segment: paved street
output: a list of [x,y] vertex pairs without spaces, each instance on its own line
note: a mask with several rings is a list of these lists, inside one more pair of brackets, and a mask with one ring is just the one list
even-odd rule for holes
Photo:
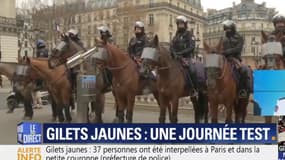
[[[1,89],[2,93],[0,96],[1,100],[0,119],[0,127],[1,125],[0,134],[0,144],[16,144],[16,127],[18,123],[22,122],[22,118],[24,113],[23,108],[19,108],[15,110],[13,114],[6,114],[7,109],[5,104],[5,97],[6,99],[5,93],[3,89]],[[137,102],[135,107],[134,116],[134,123],[140,123],[144,122],[149,123],[154,123],[158,121],[159,110],[155,103],[147,103]],[[48,105],[41,108],[43,109],[38,109],[34,110],[34,117],[32,121],[41,122],[50,122],[51,118],[51,113],[50,106]],[[181,106],[179,112],[179,123],[190,123],[194,122],[193,111],[190,106]],[[108,95],[106,99],[106,105],[104,114],[103,119],[105,123],[111,123],[114,117],[113,98]],[[252,106],[249,106],[249,114],[247,118],[247,122],[251,123],[260,122],[264,121],[262,117],[256,117],[251,115]],[[76,122],[76,113],[75,111],[71,114]],[[223,115],[221,113],[221,122],[224,121]],[[6,89],[7,92],[10,89]]]

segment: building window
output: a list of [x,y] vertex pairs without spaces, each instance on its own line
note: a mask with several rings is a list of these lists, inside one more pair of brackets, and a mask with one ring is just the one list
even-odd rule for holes
[[24,52],[24,56],[28,56],[28,51],[26,49]]
[[25,48],[29,47],[28,46],[28,44],[26,40],[25,42]]
[[94,34],[98,33],[97,32],[97,26],[95,24],[93,27],[94,32],[93,30]]
[[140,0],[136,0],[136,4],[139,5],[140,4]]
[[154,2],[155,4],[154,0],[149,0],[149,5],[150,7],[154,7]]
[[149,25],[154,25],[154,15],[153,14],[149,14]]
[[177,7],[180,7],[180,3],[178,1],[177,3]]
[[169,34],[169,40],[171,43],[173,34],[171,31]]
[[88,34],[91,34],[91,26],[89,24],[88,29]]
[[94,14],[93,17],[94,15],[93,20],[96,21],[97,20],[97,16],[94,12]]
[[[196,29],[198,35],[199,33],[199,24],[197,24],[197,31]],[[218,28],[219,30],[219,27]]]
[[263,23],[261,23],[261,28],[263,31]]
[[170,15],[170,20],[169,18],[170,21],[169,26],[172,27],[173,25],[173,17],[174,16]]
[[251,53],[255,54],[255,47],[251,47]]
[[78,19],[78,23],[81,23],[81,16],[79,14]]
[[28,36],[26,31],[24,34],[24,38],[27,39],[28,39]]
[[92,15],[88,14],[88,22],[91,22],[91,16]]
[[169,3],[172,4],[172,0],[169,0]]

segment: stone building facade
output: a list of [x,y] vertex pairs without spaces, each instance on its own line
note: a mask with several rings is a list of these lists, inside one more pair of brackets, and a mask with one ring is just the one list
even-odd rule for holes
[[18,41],[17,34],[16,15],[15,0],[1,0],[0,20],[0,48],[1,56],[0,60],[3,62],[15,62],[17,61],[18,51]]
[[233,3],[232,7],[219,10],[208,10],[207,21],[203,35],[204,39],[208,44],[213,45],[217,44],[220,39],[224,34],[222,22],[228,19],[232,19],[236,23],[238,32],[244,37],[245,42],[242,54],[243,63],[253,66],[254,68],[260,60],[261,42],[261,31],[271,32],[274,28],[272,22],[272,18],[276,13],[275,9],[266,7],[266,3],[259,4],[252,0],[241,0],[241,3],[237,4]]

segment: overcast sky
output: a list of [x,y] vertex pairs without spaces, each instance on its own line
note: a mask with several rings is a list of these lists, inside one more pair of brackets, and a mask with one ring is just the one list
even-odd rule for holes
[[[240,0],[201,0],[202,4],[203,7],[205,11],[209,8],[217,9],[221,9],[229,7],[232,7],[232,3],[235,2],[236,2],[236,4],[240,3]],[[285,0],[255,0],[255,2],[261,4],[262,2],[266,2],[266,6],[276,8],[276,10],[285,15]],[[24,1],[30,1],[28,0],[16,0],[18,4],[19,4]],[[48,0],[43,0],[46,1]]]
[[[241,0],[201,0],[203,6],[205,11],[209,8],[217,9],[221,9],[229,7],[232,7],[232,3],[235,2],[237,4],[241,2]],[[275,8],[276,8],[276,10],[285,15],[285,0],[255,0],[256,3],[261,4],[263,3],[261,2],[266,2],[266,7]]]

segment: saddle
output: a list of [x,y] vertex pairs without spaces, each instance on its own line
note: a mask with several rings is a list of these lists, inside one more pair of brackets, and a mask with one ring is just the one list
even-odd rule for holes
[[189,87],[194,85],[190,84],[193,83],[192,78],[190,74],[191,71],[190,70],[191,59],[182,58],[178,60],[178,64],[179,63],[181,67],[180,67],[184,77],[185,83],[186,81],[185,86],[186,84],[185,88],[190,89]]
[[229,57],[231,58],[227,58],[227,59],[230,64],[232,72],[233,75],[232,75],[237,84],[241,83],[240,82],[240,80],[241,74],[240,76],[239,70],[241,67],[242,66],[239,60],[235,58]]

